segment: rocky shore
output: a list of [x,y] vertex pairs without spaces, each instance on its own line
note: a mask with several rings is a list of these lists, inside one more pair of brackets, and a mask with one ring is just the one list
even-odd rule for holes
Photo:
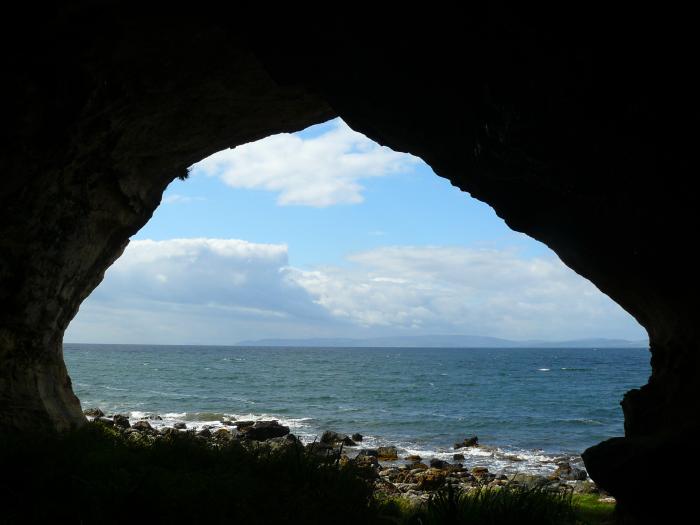
[[275,420],[238,420],[223,418],[219,428],[202,427],[189,429],[186,422],[176,422],[169,426],[156,425],[164,419],[156,414],[137,419],[121,414],[105,415],[99,408],[84,410],[87,418],[118,430],[132,441],[152,443],[180,433],[188,433],[215,448],[235,441],[249,449],[295,447],[341,465],[351,463],[358,467],[362,476],[374,485],[375,492],[394,497],[404,497],[415,502],[427,500],[433,492],[449,485],[462,490],[471,490],[478,487],[498,487],[510,484],[532,486],[541,484],[582,494],[598,494],[605,499],[609,498],[588,477],[586,471],[562,460],[556,463],[556,469],[548,476],[538,474],[491,472],[487,467],[477,465],[465,466],[464,449],[487,448],[480,444],[476,436],[467,437],[455,444],[452,461],[409,455],[401,457],[396,446],[362,447],[363,436],[358,433],[349,435],[327,430],[316,440],[305,444],[284,425]]

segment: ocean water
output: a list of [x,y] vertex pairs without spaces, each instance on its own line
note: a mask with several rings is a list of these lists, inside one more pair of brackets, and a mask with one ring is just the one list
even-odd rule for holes
[[497,472],[551,472],[563,457],[578,465],[581,451],[595,443],[623,433],[623,418],[619,402],[626,391],[646,383],[650,370],[647,349],[554,349],[312,348],[173,346],[64,344],[64,355],[75,390],[84,408],[99,407],[107,413],[129,413],[133,419],[159,413],[164,418],[151,424],[170,427],[176,421],[185,421],[189,427],[219,427],[223,416],[241,419],[277,419],[307,443],[319,437],[324,430],[364,434],[363,446],[396,445],[401,455],[418,454],[425,458],[452,459],[454,443],[475,434],[484,447],[461,450],[468,466],[486,466]]

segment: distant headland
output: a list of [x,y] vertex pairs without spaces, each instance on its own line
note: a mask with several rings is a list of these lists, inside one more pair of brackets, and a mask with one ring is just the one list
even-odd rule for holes
[[648,341],[644,340],[633,341],[621,339],[596,338],[561,341],[550,341],[534,340],[518,341],[486,336],[464,335],[422,335],[418,336],[393,336],[366,338],[275,338],[239,341],[235,346],[318,347],[365,347],[436,348],[639,348],[648,349]]

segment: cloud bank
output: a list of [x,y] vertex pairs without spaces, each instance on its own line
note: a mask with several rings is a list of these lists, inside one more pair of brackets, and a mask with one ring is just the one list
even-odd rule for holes
[[516,251],[439,246],[395,246],[378,248],[349,256],[347,266],[329,266],[307,270],[290,267],[286,245],[250,243],[242,240],[197,238],[160,241],[133,241],[86,302],[66,333],[66,341],[75,342],[232,344],[240,340],[273,337],[331,337],[428,334],[435,333],[488,335],[507,338],[557,340],[588,337],[643,338],[643,331],[629,315],[587,281],[570,270],[554,256],[523,258]]
[[306,138],[291,134],[279,134],[254,142],[219,152],[199,162],[193,167],[194,172],[219,177],[226,184],[235,188],[260,189],[279,193],[277,204],[323,207],[339,204],[355,204],[363,201],[361,179],[406,172],[421,161],[416,157],[380,146],[363,135],[352,130],[340,118],[332,121],[330,130],[316,137]]

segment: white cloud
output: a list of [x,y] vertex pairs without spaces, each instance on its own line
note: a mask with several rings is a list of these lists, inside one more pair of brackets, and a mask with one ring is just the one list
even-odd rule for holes
[[294,330],[295,325],[309,326],[327,320],[329,316],[323,308],[313,302],[306,291],[286,277],[287,245],[249,243],[243,240],[195,238],[160,241],[144,240],[132,241],[122,256],[108,271],[103,282],[86,301],[67,333],[66,340],[75,341],[216,343],[232,343],[255,335],[259,330],[285,329]]
[[274,337],[335,337],[408,334],[457,333],[496,336],[517,339],[560,339],[591,337],[644,338],[642,329],[626,312],[584,279],[563,265],[555,256],[526,258],[514,251],[447,247],[384,247],[349,256],[349,265],[302,270],[289,267],[286,245],[257,244],[239,240],[202,238],[159,241],[133,241],[83,306],[66,334],[66,341],[105,342],[231,344],[243,339]]
[[459,333],[497,336],[518,339],[559,339],[591,337],[644,337],[640,327],[629,315],[588,281],[576,274],[555,257],[522,258],[516,251],[476,249],[457,247],[404,247],[379,248],[348,257],[355,264],[350,268],[329,267],[312,271],[291,270],[294,280],[335,316],[365,327],[390,327],[394,329],[419,329],[425,333]]
[[335,119],[329,131],[313,138],[303,138],[297,135],[281,134],[219,152],[201,161],[194,166],[195,172],[202,172],[210,176],[218,176],[228,185],[235,188],[262,189],[279,193],[278,205],[301,205],[324,207],[336,204],[355,204],[363,201],[361,179],[385,176],[410,169],[421,160],[409,154],[395,152],[388,148],[380,146],[363,135],[352,130],[340,119]]
[[202,201],[207,200],[203,197],[186,196],[178,194],[171,194],[163,197],[162,204],[184,204],[197,201]]

